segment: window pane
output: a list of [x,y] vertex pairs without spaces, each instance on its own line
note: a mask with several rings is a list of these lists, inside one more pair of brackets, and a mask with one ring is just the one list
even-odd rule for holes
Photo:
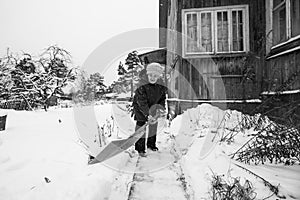
[[187,52],[197,52],[199,50],[198,45],[198,41],[197,24],[197,14],[187,14]]
[[280,24],[279,22],[280,26],[280,41],[284,41],[286,38],[286,11],[285,9],[281,9],[279,12]]
[[229,45],[228,41],[229,37],[228,28],[228,12],[226,11],[222,11],[224,12],[217,12],[217,51],[220,52],[228,52],[229,50]]
[[243,15],[242,11],[232,11],[232,43],[233,51],[244,51],[244,34],[243,30],[244,24]]
[[236,34],[238,29],[237,28],[237,13],[238,12],[234,11],[232,13],[232,40],[233,50],[234,50],[238,49],[237,34]]
[[241,25],[243,22],[243,20],[242,11],[238,11],[238,21]]
[[285,4],[283,4],[283,5],[275,10],[273,10],[273,43],[274,45],[284,41],[287,39],[286,32],[286,17]]
[[211,13],[201,13],[201,43],[202,47],[205,52],[212,52],[212,24]]
[[292,0],[291,3],[291,25],[292,33],[292,37],[296,36],[300,34],[300,1],[298,0]]

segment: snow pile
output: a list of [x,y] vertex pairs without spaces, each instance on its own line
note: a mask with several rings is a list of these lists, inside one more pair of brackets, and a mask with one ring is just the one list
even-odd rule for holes
[[[249,180],[253,185],[256,194],[256,198],[261,199],[271,196],[270,200],[280,197],[293,198],[300,199],[300,193],[296,188],[300,183],[299,177],[300,171],[299,165],[289,166],[269,164],[261,165],[246,165],[233,160],[228,156],[239,148],[249,139],[249,135],[256,133],[253,129],[246,130],[235,135],[233,140],[229,143],[220,142],[223,136],[227,134],[226,132],[231,131],[235,128],[240,131],[241,129],[237,127],[240,123],[243,116],[241,112],[227,110],[223,111],[217,108],[207,104],[202,104],[196,108],[190,109],[186,111],[181,115],[174,119],[171,125],[170,131],[175,134],[176,143],[181,151],[183,156],[180,161],[183,165],[184,171],[195,193],[195,199],[207,198],[211,198],[212,184],[213,176],[218,175],[222,176],[226,179],[240,178],[242,185]],[[279,189],[277,196],[266,186],[264,180],[271,184]],[[206,150],[206,156],[200,156]]]
[[174,134],[176,138],[176,146],[179,148],[183,155],[187,152],[190,147],[195,139],[195,138],[200,137],[204,137],[209,130],[216,130],[222,119],[225,114],[225,112],[219,109],[208,104],[202,104],[196,108],[193,108],[186,111],[181,115],[177,116],[171,123],[170,132]]

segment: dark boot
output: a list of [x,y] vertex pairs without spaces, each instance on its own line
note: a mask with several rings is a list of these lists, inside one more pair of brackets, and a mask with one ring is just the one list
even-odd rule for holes
[[[142,137],[135,143],[135,150],[139,152],[139,153],[143,153],[144,152],[145,154],[145,139],[146,135],[144,130],[144,133]],[[136,125],[135,130],[136,131],[143,126],[146,122],[142,121],[137,121]]]
[[139,152],[140,153],[141,152],[145,152],[145,137],[143,137],[139,139],[135,144],[135,150]]

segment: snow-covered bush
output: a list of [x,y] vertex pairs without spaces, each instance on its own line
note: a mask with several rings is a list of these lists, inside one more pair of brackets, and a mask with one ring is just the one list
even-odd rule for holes
[[283,163],[287,165],[292,165],[296,163],[300,163],[300,135],[297,129],[293,127],[289,127],[282,125],[276,123],[270,120],[266,115],[257,114],[253,116],[246,115],[242,115],[240,120],[236,129],[232,130],[232,133],[242,131],[246,129],[253,129],[254,133],[248,136],[252,137],[240,148],[231,156],[239,161],[247,163],[253,162],[255,164],[264,164],[265,162],[276,163]]
[[248,163],[252,162],[256,164],[268,162],[277,164],[279,163],[283,163],[286,165],[292,165],[300,162],[300,135],[297,129],[280,125],[269,125],[269,126],[259,131],[253,135],[251,139],[238,150],[233,156],[237,160],[243,162]]
[[242,184],[239,177],[228,177],[226,181],[224,175],[218,175],[214,174],[212,177],[211,184],[211,190],[210,195],[212,199],[213,200],[225,200],[223,199],[230,200],[253,200],[256,198],[256,194],[253,187],[251,182],[248,180],[244,180],[246,181]]
[[300,133],[295,127],[278,124],[269,119],[267,116],[260,114],[253,115],[253,116],[244,114],[236,111],[226,110],[223,115],[222,119],[219,121],[217,129],[219,134],[220,142],[227,142],[228,144],[233,143],[236,135],[243,133],[247,130],[251,129],[251,135],[243,135],[250,138],[248,141],[232,155],[232,158],[245,163],[263,164],[267,162],[278,164],[279,163],[283,163],[286,165],[300,164]]
[[234,138],[237,134],[246,132],[244,131],[246,130],[252,129],[255,131],[260,130],[264,128],[270,123],[272,123],[267,116],[264,116],[260,114],[256,114],[252,116],[250,115],[244,114],[238,111],[226,110],[223,118],[219,126],[219,129],[222,129],[222,133],[223,133],[220,137],[220,141],[229,143],[229,144],[234,141]]
[[[38,107],[43,107],[47,109],[51,102],[51,98],[57,95],[63,95],[62,88],[70,82],[75,80],[76,75],[74,74],[73,69],[70,65],[71,63],[71,57],[68,52],[63,49],[56,46],[49,46],[39,57],[34,57],[28,53],[24,53],[21,56],[8,52],[6,56],[0,59],[0,77],[1,81],[0,90],[1,95],[0,98],[8,102],[14,102],[11,108],[18,109],[24,109],[31,110]],[[26,105],[20,107],[17,102],[21,102],[22,105]]]

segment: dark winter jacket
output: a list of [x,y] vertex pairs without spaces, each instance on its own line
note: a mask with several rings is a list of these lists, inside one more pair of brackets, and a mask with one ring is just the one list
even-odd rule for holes
[[140,81],[134,95],[133,101],[133,105],[134,119],[137,121],[147,121],[149,115],[155,116],[157,108],[158,109],[165,109],[166,89],[163,83],[162,79],[158,79],[158,81],[154,84],[152,84],[148,82],[148,78],[144,70],[140,74]]

